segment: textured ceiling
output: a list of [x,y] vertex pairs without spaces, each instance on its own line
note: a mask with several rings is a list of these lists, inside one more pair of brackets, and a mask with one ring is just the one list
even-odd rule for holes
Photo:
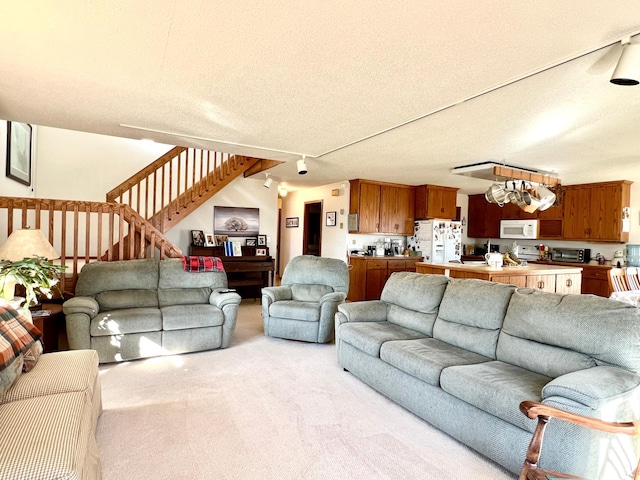
[[[287,161],[270,172],[291,187],[314,186],[359,177],[411,184],[433,183],[459,187],[468,194],[486,190],[487,181],[450,174],[451,167],[490,160],[530,168],[554,171],[566,184],[624,178],[640,182],[640,87],[619,87],[608,83],[621,49],[620,38],[640,33],[640,4],[637,0],[603,1],[447,1],[362,2],[281,0],[277,2],[146,0],[69,0],[62,2],[0,2],[0,118],[68,129],[232,152]],[[307,155],[308,175],[298,176],[294,164],[301,154]]]

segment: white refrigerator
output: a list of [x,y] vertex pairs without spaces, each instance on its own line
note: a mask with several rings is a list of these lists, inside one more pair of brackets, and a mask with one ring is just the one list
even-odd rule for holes
[[462,229],[461,222],[455,221],[434,219],[432,220],[425,220],[415,221],[414,226],[414,235],[408,239],[408,248],[412,250],[421,252],[425,262],[432,263],[447,263],[451,261],[460,261],[462,248],[461,243]]

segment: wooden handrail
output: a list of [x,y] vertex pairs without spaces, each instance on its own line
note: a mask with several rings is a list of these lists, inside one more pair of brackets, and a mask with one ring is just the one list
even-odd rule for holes
[[106,202],[115,202],[128,205],[140,215],[161,231],[166,232],[172,225],[172,217],[181,213],[192,203],[234,174],[249,160],[255,163],[258,159],[237,156],[226,153],[183,147],[174,147],[149,165],[139,171],[106,194]]
[[0,225],[6,224],[6,238],[0,230],[0,243],[11,234],[14,229],[28,227],[41,229],[50,242],[61,255],[59,264],[69,267],[61,283],[62,291],[73,291],[80,268],[83,264],[97,260],[111,261],[120,259],[182,257],[182,251],[173,245],[160,231],[139,215],[128,205],[109,202],[95,202],[32,198],[0,197]]

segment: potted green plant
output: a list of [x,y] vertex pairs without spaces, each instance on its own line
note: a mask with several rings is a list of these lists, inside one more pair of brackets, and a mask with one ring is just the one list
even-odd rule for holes
[[14,297],[14,289],[16,284],[21,285],[25,289],[26,307],[37,303],[37,299],[40,294],[47,298],[51,298],[53,294],[53,289],[58,284],[60,275],[65,271],[66,266],[55,265],[43,257],[35,256],[16,261],[0,260],[0,295],[4,300],[9,301]]

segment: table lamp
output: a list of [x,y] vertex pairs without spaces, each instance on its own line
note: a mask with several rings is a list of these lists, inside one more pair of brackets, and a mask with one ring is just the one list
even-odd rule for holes
[[[47,240],[42,232],[38,229],[31,229],[27,228],[16,230],[11,233],[4,244],[0,248],[0,296],[7,302],[11,301],[14,296],[16,282],[24,285],[26,289],[32,291],[27,293],[28,300],[35,300],[34,289],[48,288],[55,284],[57,280],[51,281],[48,275],[52,272],[64,271],[63,267],[52,266],[47,260],[60,259],[60,255]],[[31,275],[31,279],[21,278],[26,272]],[[46,258],[47,262],[41,261]]]

